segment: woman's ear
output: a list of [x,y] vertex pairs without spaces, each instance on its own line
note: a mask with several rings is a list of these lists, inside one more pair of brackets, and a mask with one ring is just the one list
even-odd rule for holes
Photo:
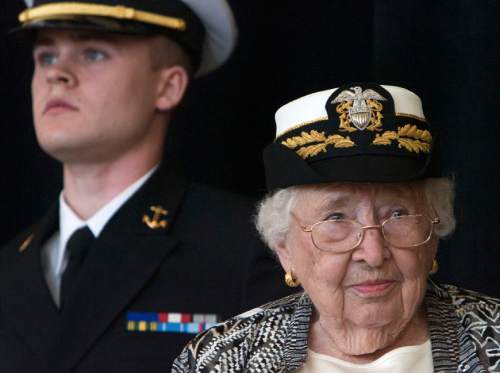
[[293,267],[292,259],[290,253],[289,249],[286,243],[286,240],[283,240],[275,247],[275,251],[284,270],[286,272],[292,269]]
[[187,71],[182,66],[174,65],[175,66],[165,67],[159,72],[160,76],[157,88],[157,95],[156,108],[161,111],[165,111],[170,110],[178,106],[185,94],[189,81],[189,77]]

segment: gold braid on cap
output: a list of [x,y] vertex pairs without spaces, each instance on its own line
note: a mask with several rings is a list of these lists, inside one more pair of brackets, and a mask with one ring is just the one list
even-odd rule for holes
[[97,4],[70,2],[54,3],[41,5],[36,7],[27,9],[21,13],[18,18],[22,24],[49,19],[57,19],[58,17],[79,16],[97,16],[137,21],[173,29],[183,31],[186,29],[186,23],[184,19],[160,15],[149,12],[137,10],[133,8],[121,6],[113,6]]

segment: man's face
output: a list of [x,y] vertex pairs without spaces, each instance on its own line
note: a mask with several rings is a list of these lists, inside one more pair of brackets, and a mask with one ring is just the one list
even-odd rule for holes
[[157,105],[161,74],[161,70],[152,68],[150,40],[144,37],[91,33],[87,32],[60,30],[43,30],[38,33],[33,52],[35,68],[32,83],[33,109],[35,128],[38,140],[42,148],[49,154],[63,162],[86,162],[111,161],[127,154],[149,147],[151,142],[163,141],[164,122],[158,119]]

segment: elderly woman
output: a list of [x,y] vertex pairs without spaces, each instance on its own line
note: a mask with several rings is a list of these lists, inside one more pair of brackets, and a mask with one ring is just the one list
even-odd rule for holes
[[371,84],[356,84],[308,95],[285,105],[276,113],[277,139],[265,150],[266,177],[271,194],[261,203],[256,224],[263,238],[276,253],[285,272],[285,282],[292,287],[301,285],[304,291],[253,310],[217,325],[195,338],[184,350],[174,364],[174,372],[383,372],[500,372],[500,300],[450,286],[434,284],[428,277],[439,269],[435,258],[439,240],[452,232],[455,224],[452,205],[453,185],[448,179],[440,177],[438,162],[433,154],[435,132],[425,120],[419,97],[404,88]]

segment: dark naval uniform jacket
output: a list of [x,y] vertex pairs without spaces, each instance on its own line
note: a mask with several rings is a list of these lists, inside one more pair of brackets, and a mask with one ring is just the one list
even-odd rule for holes
[[[194,335],[182,331],[181,327],[204,325],[199,319],[210,315],[206,321],[213,321],[214,314],[221,320],[289,292],[282,285],[280,267],[260,242],[251,223],[253,204],[235,195],[188,182],[170,167],[164,165],[124,204],[110,220],[87,255],[74,289],[60,311],[54,303],[46,283],[41,262],[41,250],[44,244],[58,229],[58,205],[54,206],[39,223],[4,247],[0,253],[0,373],[127,372],[142,373],[169,372],[174,358]],[[160,208],[167,211],[156,216],[150,207]],[[168,319],[172,315],[177,315],[177,319]]]

